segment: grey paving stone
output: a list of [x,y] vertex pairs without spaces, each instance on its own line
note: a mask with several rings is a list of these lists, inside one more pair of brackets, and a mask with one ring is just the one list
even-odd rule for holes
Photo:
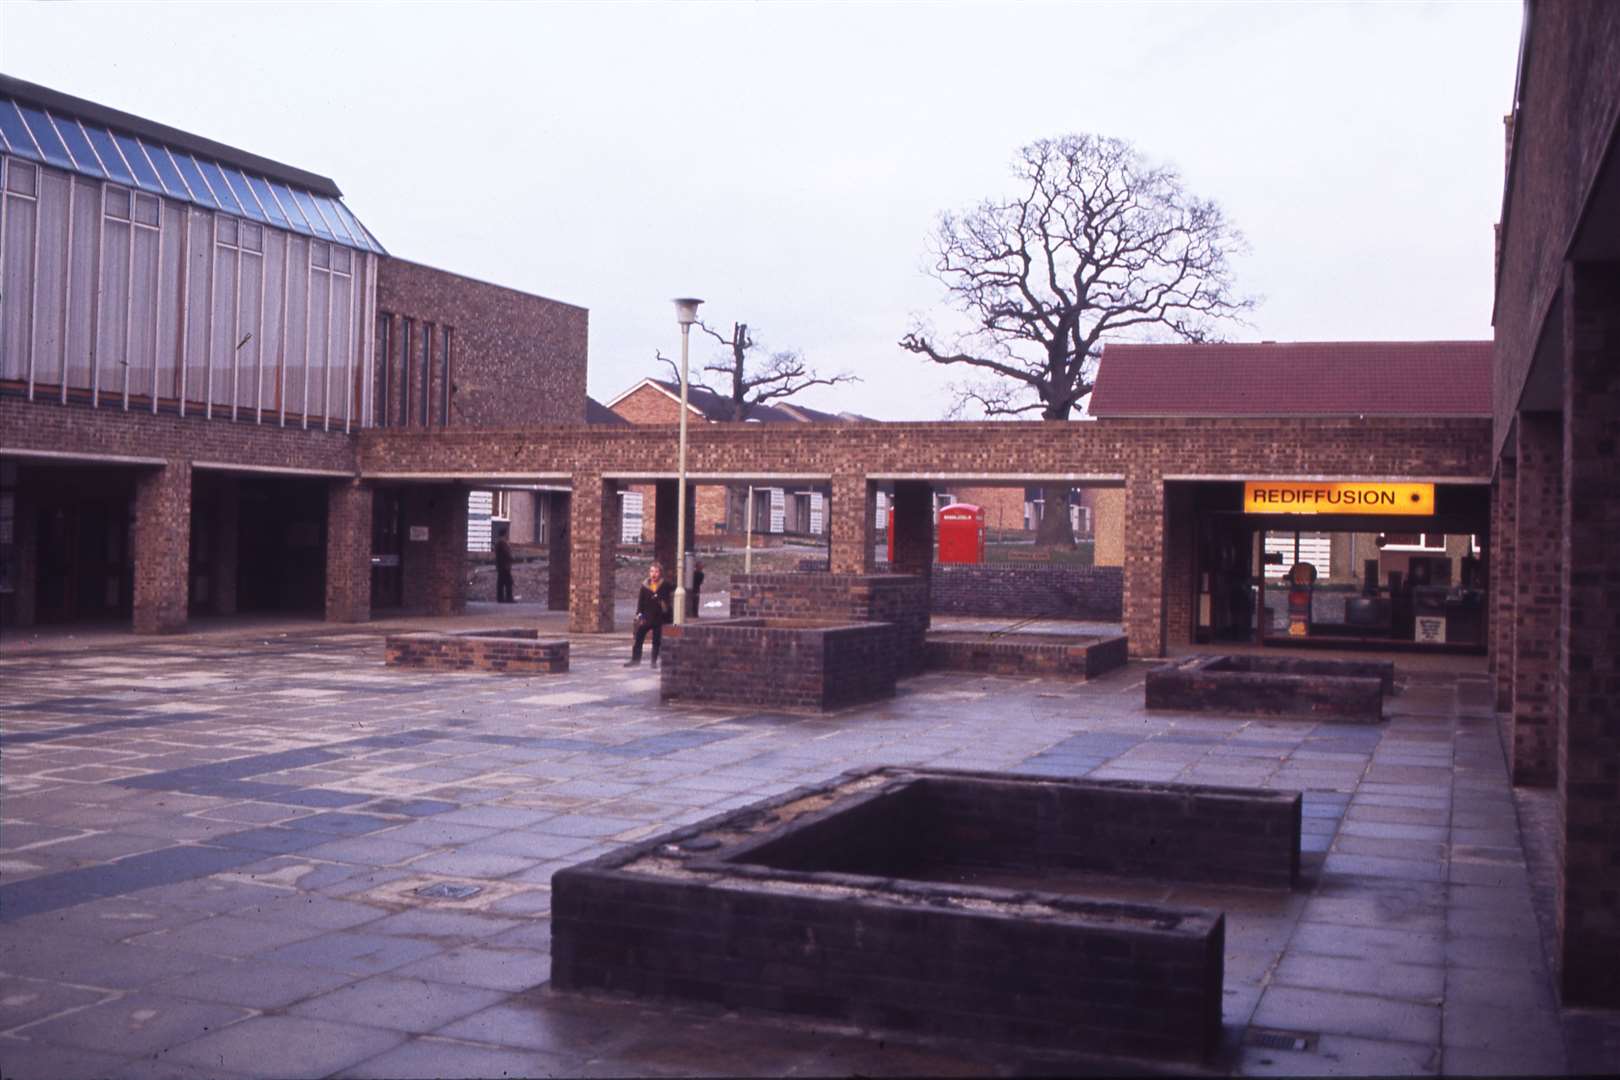
[[247,919],[232,915],[222,915],[173,929],[157,930],[130,938],[130,944],[152,948],[169,949],[221,957],[240,958],[317,935],[323,932],[318,926],[298,926]]
[[507,996],[503,991],[393,976],[379,976],[355,982],[301,1002],[288,1010],[290,1014],[318,1019],[380,1027],[407,1032],[429,1031],[494,1004]]
[[469,945],[442,952],[400,968],[397,974],[452,984],[483,987],[511,992],[531,989],[544,983],[549,977],[549,957],[531,950],[506,949]]
[[200,971],[159,981],[150,988],[155,992],[202,1001],[227,1003],[262,1010],[280,1009],[309,997],[327,992],[354,980],[355,975],[311,966],[293,966],[266,962],[258,957],[248,961],[234,961],[210,966]]
[[439,946],[415,939],[338,930],[258,954],[264,960],[271,963],[314,966],[361,975],[380,974],[439,952]]
[[115,1077],[130,1060],[127,1056],[90,1050],[80,1047],[70,1047],[30,1041],[23,1037],[0,1036],[0,1062],[7,1080],[61,1080],[68,1077]]
[[1324,956],[1300,953],[1282,957],[1272,977],[1272,984],[1303,989],[1341,991],[1433,1005],[1441,1003],[1446,989],[1446,972],[1444,966],[1380,962],[1340,956]]
[[1407,999],[1393,999],[1348,992],[1273,986],[1264,993],[1252,1020],[1262,1027],[1324,1032],[1382,1041],[1435,1044],[1440,1036],[1441,1010],[1438,1005],[1423,1005]]
[[257,1016],[174,1048],[167,1056],[172,1060],[208,1068],[228,1069],[243,1062],[252,1062],[254,1075],[289,1077],[326,1076],[399,1045],[406,1038],[399,1033],[378,1028],[288,1016]]
[[468,941],[489,937],[519,926],[527,920],[503,918],[467,911],[414,909],[396,913],[367,924],[366,932],[376,934],[435,937]]
[[213,1031],[218,1031],[250,1015],[249,1010],[227,1005],[207,1003],[143,991],[33,1024],[24,1031],[31,1041],[86,1048],[116,1055],[141,1056],[154,1055]]
[[30,979],[11,975],[0,975],[0,1032],[8,1031],[69,1009],[90,1005],[107,998],[107,992],[60,984],[49,980]]
[[580,1076],[584,1063],[576,1059],[561,1058],[534,1050],[475,1045],[462,1042],[425,1037],[413,1039],[403,1045],[343,1071],[343,1077],[412,1080],[436,1080],[443,1077],[565,1077]]

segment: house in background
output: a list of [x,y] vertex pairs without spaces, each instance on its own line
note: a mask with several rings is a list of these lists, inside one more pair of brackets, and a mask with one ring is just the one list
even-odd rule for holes
[[[819,487],[790,488],[754,485],[752,534],[756,545],[778,543],[787,538],[820,539],[825,535],[827,490]],[[748,531],[749,484],[695,485],[693,504],[696,540],[701,544],[742,544]],[[607,403],[605,408],[622,422],[634,424],[678,424],[680,415],[680,388],[677,382],[645,378]],[[657,499],[652,485],[630,485],[622,494],[622,543],[652,543]],[[832,413],[789,402],[752,405],[744,422],[765,424],[844,423],[869,419],[852,413]],[[688,423],[732,423],[733,401],[706,389],[688,384]]]

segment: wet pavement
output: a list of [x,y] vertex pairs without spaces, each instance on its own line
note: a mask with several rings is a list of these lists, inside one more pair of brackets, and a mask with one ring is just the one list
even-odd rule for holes
[[[1141,663],[1091,683],[939,672],[905,681],[895,701],[822,717],[658,704],[655,670],[622,668],[627,636],[574,636],[570,674],[532,677],[404,672],[382,667],[381,623],[352,628],[264,622],[154,640],[110,631],[11,638],[0,648],[0,1072],[9,1077],[117,1076],[996,1075],[1119,1070],[1129,1063],[1058,1060],[1003,1047],[918,1045],[852,1029],[554,993],[547,988],[551,873],[629,842],[860,766],[903,764],[1302,790],[1306,876],[1294,893],[1167,886],[1150,897],[1226,910],[1225,1047],[1205,1071],[1232,1074],[1543,1074],[1620,1071],[1617,1016],[1557,1008],[1547,961],[1547,800],[1510,788],[1482,659],[1461,657],[1402,667],[1403,686],[1382,726],[1144,712]],[[564,620],[527,605],[478,605],[458,626],[528,623],[561,634]],[[443,620],[399,619],[390,625],[432,628]]]

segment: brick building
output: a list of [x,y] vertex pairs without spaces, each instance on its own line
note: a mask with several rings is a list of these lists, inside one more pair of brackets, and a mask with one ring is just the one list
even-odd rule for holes
[[[825,490],[812,486],[791,489],[769,483],[751,484],[745,479],[735,483],[697,485],[693,497],[693,538],[703,543],[742,543],[750,530],[747,515],[752,507],[754,544],[763,546],[790,536],[813,540],[824,536]],[[645,378],[607,403],[608,410],[625,421],[640,425],[678,425],[681,407],[679,382]],[[623,494],[623,512],[627,515],[622,534],[626,541],[654,542],[658,495],[651,485],[631,485]],[[789,402],[751,405],[743,422],[755,424],[840,423],[864,418],[849,414],[833,414]],[[705,388],[688,384],[688,423],[721,423],[733,420],[734,402]]]
[[432,491],[408,478],[364,488],[355,482],[356,433],[364,427],[421,432],[476,426],[580,422],[585,414],[586,311],[392,257],[345,204],[333,180],[226,145],[25,82],[0,76],[0,621],[7,626],[97,619],[128,620],[145,632],[179,628],[190,614],[301,610],[342,619],[366,619],[373,605],[445,606],[456,584],[415,572],[428,550],[465,531],[465,492]]

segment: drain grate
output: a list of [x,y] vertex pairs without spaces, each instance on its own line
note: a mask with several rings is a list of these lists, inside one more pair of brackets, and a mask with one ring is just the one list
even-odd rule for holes
[[429,898],[436,899],[462,900],[476,895],[482,891],[482,887],[468,884],[442,883],[438,883],[415,889],[416,894]]
[[1306,1052],[1315,1052],[1320,1033],[1249,1027],[1245,1037],[1246,1045],[1267,1049]]

